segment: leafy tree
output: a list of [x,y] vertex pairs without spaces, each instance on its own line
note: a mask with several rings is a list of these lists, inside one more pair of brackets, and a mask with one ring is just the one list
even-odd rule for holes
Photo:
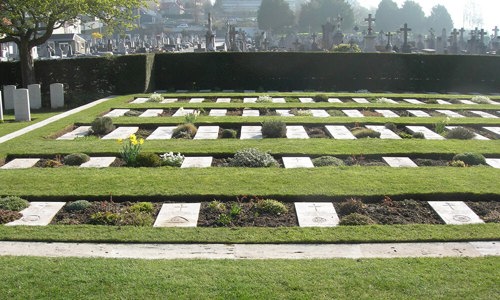
[[320,30],[322,26],[329,18],[333,24],[338,17],[339,16],[343,18],[342,25],[343,29],[349,29],[353,28],[354,22],[354,15],[352,7],[345,0],[311,0],[311,1],[302,5],[299,17],[299,25],[302,30],[309,30],[309,28],[315,31]]
[[451,32],[454,26],[453,21],[445,6],[441,5],[437,5],[433,7],[430,15],[427,19],[427,26],[429,29],[432,28],[438,32],[439,32],[444,28],[448,31],[446,32]]
[[130,26],[135,16],[136,9],[146,5],[147,0],[3,0],[0,4],[0,43],[12,42],[16,43],[20,54],[22,81],[22,86],[26,86],[35,82],[34,64],[31,49],[46,42],[50,37],[55,29],[62,27],[67,23],[75,22],[82,15],[97,17],[110,28],[117,28],[125,26]]
[[412,32],[427,32],[426,23],[426,18],[422,8],[419,4],[411,0],[406,0],[400,10],[400,20],[402,21],[400,25],[405,24],[403,23],[408,23],[409,27],[412,28]]
[[287,26],[293,25],[294,19],[294,14],[290,8],[288,3],[283,0],[262,0],[261,6],[260,6],[258,11],[257,18],[258,24],[260,29],[265,30],[270,30],[277,31],[282,29]]
[[391,0],[382,0],[379,4],[375,14],[375,27],[377,31],[381,31],[388,32],[392,31],[399,30],[401,23],[400,17],[399,10],[397,3]]

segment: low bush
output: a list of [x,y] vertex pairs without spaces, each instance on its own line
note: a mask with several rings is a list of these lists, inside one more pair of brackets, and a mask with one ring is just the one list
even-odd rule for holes
[[143,112],[138,110],[131,110],[127,111],[124,115],[124,116],[131,117],[136,117],[140,116]]
[[267,95],[261,95],[261,97],[260,95],[256,101],[256,103],[272,103],[272,97],[271,97]]
[[28,207],[29,207],[29,202],[26,200],[16,196],[8,196],[6,197],[0,198],[0,209],[5,210],[16,211],[20,211]]
[[92,205],[91,202],[90,202],[86,200],[75,200],[77,201],[70,202],[65,205],[64,209],[69,212],[80,211],[81,211],[88,208]]
[[262,199],[257,201],[255,205],[256,210],[261,213],[266,213],[274,215],[280,215],[288,212],[288,210],[286,206],[281,202],[273,199]]
[[329,109],[331,110],[327,110],[327,112],[330,116],[337,117],[344,117],[346,116],[341,110]]
[[120,221],[120,215],[112,212],[107,211],[105,212],[99,212],[95,213],[90,216],[90,223],[96,225],[118,225]]
[[485,96],[475,96],[473,97],[472,97],[471,101],[475,103],[482,104],[489,104],[491,100],[489,97]]
[[154,212],[154,207],[153,203],[149,202],[139,202],[130,206],[128,209],[129,212],[138,212],[147,213],[149,214]]
[[449,166],[454,167],[465,167],[467,166],[463,161],[459,160],[454,160],[450,162],[449,161]]
[[4,224],[20,219],[22,216],[22,214],[17,211],[6,210],[0,209],[0,224]]
[[257,149],[253,148],[244,149],[239,151],[235,153],[234,157],[229,159],[229,166],[236,167],[255,167],[253,168],[262,167],[277,167],[278,163],[269,153],[261,151]]
[[208,209],[212,211],[219,212],[223,212],[227,210],[226,206],[223,202],[216,200],[212,200],[208,205]]
[[97,117],[91,124],[91,133],[97,135],[104,135],[109,133],[115,129],[115,127],[111,118],[109,117]]
[[154,222],[154,220],[152,216],[148,213],[147,213],[135,211],[133,212],[128,212],[121,215],[119,217],[118,225],[144,226],[152,226]]
[[458,160],[462,161],[467,165],[474,166],[472,165],[477,165],[486,164],[485,158],[482,154],[474,153],[466,152],[468,153],[463,153],[455,155],[452,160],[454,161],[458,161]]
[[196,135],[197,129],[195,125],[191,123],[186,123],[180,125],[174,129],[172,137],[174,138],[183,139],[191,139]]
[[141,153],[137,154],[135,161],[135,166],[138,167],[157,167],[161,166],[162,162],[161,158],[156,154],[155,153],[147,152],[143,152],[145,153]]
[[413,137],[413,135],[403,131],[402,131],[398,133],[398,137],[399,136],[403,139],[412,139]]
[[394,123],[390,122],[386,123],[384,125],[385,128],[393,131],[397,131],[397,127]]
[[314,96],[313,99],[316,102],[328,102],[329,97],[327,95],[323,94],[318,94]]
[[55,168],[63,166],[63,163],[58,159],[41,159],[36,165],[42,168]]
[[264,121],[262,124],[262,133],[263,137],[268,138],[285,138],[287,130],[286,129],[286,125],[284,122],[277,120],[267,120],[269,121]]
[[161,165],[164,166],[179,167],[181,166],[184,159],[184,156],[179,153],[175,154],[172,152],[168,152],[170,153],[165,153],[162,155],[160,155],[161,161]]
[[294,115],[295,116],[312,116],[312,112],[310,110],[304,109],[300,109],[294,108],[290,110],[290,113]]
[[153,102],[158,103],[164,100],[162,95],[157,93],[154,93],[149,97],[148,102]]
[[376,223],[368,216],[357,213],[353,213],[344,217],[340,220],[339,225],[349,226],[366,225],[371,225]]
[[87,154],[81,153],[75,153],[67,155],[66,155],[63,160],[65,165],[74,166],[78,166],[90,160],[90,158]]
[[382,98],[377,98],[375,99],[375,103],[391,103],[393,102],[389,100],[392,100],[384,97],[380,97]]
[[316,158],[312,159],[312,161],[315,167],[330,166],[343,166],[345,165],[344,161],[338,158],[331,156],[323,156]]
[[411,136],[413,137],[411,138],[420,139],[425,139],[425,135],[421,132],[414,132]]
[[360,199],[355,198],[351,198],[339,203],[338,208],[340,214],[342,215],[346,215],[354,213],[362,213],[364,210],[366,206]]
[[220,214],[216,220],[217,221],[215,221],[218,226],[226,226],[230,225],[232,221],[232,217],[224,213],[222,214]]
[[233,139],[237,137],[237,130],[231,129],[223,129],[221,134],[222,138],[233,138]]
[[445,137],[448,139],[454,139],[467,140],[471,139],[475,137],[475,133],[463,127],[456,127],[447,132],[446,131]]
[[381,133],[373,130],[372,129],[356,127],[351,130],[351,132],[357,139],[364,138],[380,138]]

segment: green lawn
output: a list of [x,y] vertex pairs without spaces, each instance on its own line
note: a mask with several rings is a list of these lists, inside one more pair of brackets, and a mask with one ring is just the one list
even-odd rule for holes
[[62,112],[63,111],[56,111],[31,111],[31,122],[15,122],[15,118],[13,114],[9,110],[9,114],[4,114],[4,122],[0,124],[0,137],[10,133],[14,132],[23,128],[39,122]]

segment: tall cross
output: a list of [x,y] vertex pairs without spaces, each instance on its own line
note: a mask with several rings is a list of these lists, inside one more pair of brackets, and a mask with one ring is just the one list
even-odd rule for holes
[[317,37],[316,33],[314,33],[312,34],[313,42],[314,43],[316,43],[316,37]]
[[456,29],[454,29],[451,34],[453,37],[453,41],[456,41],[459,34],[458,30]]
[[369,13],[368,18],[363,19],[368,22],[368,35],[371,35],[372,33],[372,23],[377,20],[373,18],[372,19],[372,14],[370,14]]
[[486,34],[487,33],[483,30],[485,29],[481,29],[481,31],[479,31],[479,36],[480,34],[481,41],[484,41],[484,37]]
[[408,34],[409,31],[411,31],[410,27],[409,29],[407,23],[405,23],[403,28],[400,28],[400,32],[401,30],[404,34],[404,44],[407,44]]
[[463,40],[463,36],[464,36],[465,29],[463,27],[459,30],[460,34],[460,39]]
[[341,15],[339,14],[336,20],[337,22],[337,30],[340,31],[341,31],[341,28],[343,19]]
[[299,41],[298,37],[295,42],[292,44],[295,46],[295,50],[298,51],[299,47],[301,44]]
[[498,33],[500,30],[498,27],[499,26],[495,26],[495,28],[491,30],[494,32],[494,38],[497,38],[498,37]]

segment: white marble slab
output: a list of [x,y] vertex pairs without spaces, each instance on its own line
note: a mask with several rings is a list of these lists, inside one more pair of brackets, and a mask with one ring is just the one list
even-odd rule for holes
[[188,114],[194,113],[194,109],[179,109],[171,116],[174,117],[184,116]]
[[256,102],[258,98],[254,97],[246,97],[243,99],[243,103],[256,103]]
[[91,126],[80,126],[78,127],[72,131],[63,135],[56,139],[59,140],[73,140],[80,137],[84,137],[90,134],[90,130]]
[[162,114],[163,113],[163,109],[148,109],[138,117],[156,117]]
[[178,101],[178,98],[163,98],[165,99],[160,102],[161,103],[165,104],[168,103],[173,103]]
[[174,126],[160,126],[151,134],[145,139],[148,140],[162,140],[171,139],[174,131],[176,127]]
[[[488,138],[476,133],[474,133],[474,137],[471,139],[476,140],[489,140]],[[448,130],[451,130],[460,126],[446,126],[444,127]]]
[[285,168],[289,169],[290,168],[314,168],[312,161],[309,157],[282,157],[283,163]]
[[29,207],[19,212],[24,216],[22,218],[6,224],[6,225],[11,226],[17,225],[34,226],[44,226],[48,225],[57,213],[65,204],[65,202],[31,202]]
[[193,139],[217,139],[218,137],[219,130],[219,126],[199,126],[199,127],[196,134]]
[[337,125],[326,125],[325,128],[334,139],[356,139],[356,138],[345,126]]
[[447,101],[439,99],[436,100],[438,104],[445,105],[451,105],[451,103]]
[[148,102],[149,98],[139,97],[141,98],[137,98],[132,101],[131,102],[131,103],[136,104],[140,104]]
[[275,103],[286,103],[286,102],[285,98],[279,97],[277,98],[272,98],[272,102]]
[[399,115],[390,110],[386,110],[376,109],[375,112],[382,114],[384,117],[389,118],[393,118],[400,117]]
[[448,110],[437,110],[435,111],[441,113],[451,118],[463,118],[466,117],[454,111]]
[[263,138],[262,133],[262,126],[242,126],[241,128],[240,139],[261,139]]
[[216,103],[230,103],[231,99],[232,98],[217,98]]
[[298,98],[301,103],[313,103],[315,102],[312,98],[308,97],[300,97]]
[[103,140],[112,139],[124,139],[128,138],[133,134],[139,130],[139,127],[135,126],[133,127],[119,127],[110,133],[102,137]]
[[434,140],[441,140],[445,139],[444,137],[436,133],[424,126],[406,126],[407,129],[412,133],[416,132],[420,132],[423,134],[425,139]]
[[105,168],[110,166],[116,159],[116,157],[90,157],[90,160],[80,165],[81,168]]
[[473,102],[469,100],[457,100],[463,104],[473,105],[477,105],[478,103]]
[[492,114],[486,112],[480,111],[469,111],[472,113],[478,115],[483,118],[498,118],[498,117]]
[[466,224],[484,223],[464,202],[460,201],[450,201],[446,202],[442,201],[428,201],[429,205],[434,209],[443,221],[447,224],[457,225]]
[[213,157],[185,157],[181,166],[181,168],[206,168],[211,166],[213,159]]
[[350,109],[352,110],[343,110],[341,111],[349,117],[364,117],[364,116],[360,111],[355,109]]
[[379,102],[378,100],[377,103],[385,103],[394,104],[398,104],[398,102],[392,99],[386,98],[385,99]]
[[419,110],[407,110],[409,113],[416,117],[429,117],[431,116],[427,113],[423,111]]
[[242,116],[245,117],[256,117],[260,116],[260,114],[259,110],[256,110],[246,109],[244,110],[243,111]]
[[381,125],[366,125],[365,127],[367,128],[381,133],[380,139],[401,139],[401,137],[389,129],[385,128],[385,126]]
[[190,103],[201,103],[206,99],[202,98],[191,98],[189,102]]
[[286,128],[287,129],[286,133],[286,137],[290,139],[308,139],[309,137],[307,134],[307,133],[303,126],[297,125],[287,125]]
[[166,203],[163,204],[154,224],[153,227],[196,227],[197,225],[201,203]]
[[494,168],[500,169],[500,159],[488,158],[486,158],[486,163],[490,166]]
[[211,109],[209,113],[209,116],[219,117],[221,116],[225,116],[227,113],[227,109]]
[[40,159],[41,158],[15,158],[1,167],[0,168],[1,169],[24,169],[33,167]]
[[104,117],[120,117],[126,115],[124,114],[131,110],[129,109],[113,109],[113,110],[104,115]]
[[330,117],[330,115],[325,111],[327,110],[321,109],[312,109],[308,110],[310,111],[313,117]]
[[485,129],[495,134],[500,136],[500,127],[482,127]]
[[419,167],[408,157],[382,157],[384,161],[392,167]]
[[371,103],[365,98],[352,98],[353,101],[357,103],[361,103],[364,104]]
[[331,103],[344,103],[338,98],[328,98],[328,102]]
[[425,104],[425,103],[416,99],[404,99],[402,100],[411,104]]
[[324,202],[318,202],[314,203],[308,202],[296,202],[295,207],[297,215],[298,222],[300,227],[333,227],[338,225],[339,219],[334,207],[332,203]]
[[290,113],[290,110],[288,109],[276,109],[276,113],[283,117],[294,117],[294,115]]

